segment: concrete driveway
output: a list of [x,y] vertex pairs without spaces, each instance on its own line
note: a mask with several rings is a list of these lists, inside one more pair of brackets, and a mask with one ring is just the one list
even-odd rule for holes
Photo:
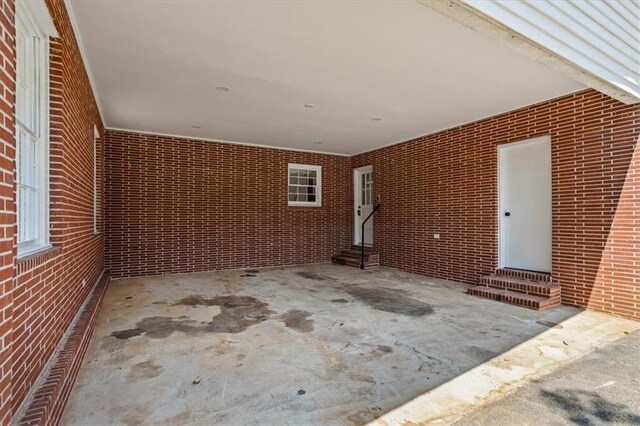
[[504,425],[586,425],[612,424],[621,425],[640,425],[640,332],[636,331],[612,343],[606,345],[522,387],[513,393],[458,422],[457,426]]

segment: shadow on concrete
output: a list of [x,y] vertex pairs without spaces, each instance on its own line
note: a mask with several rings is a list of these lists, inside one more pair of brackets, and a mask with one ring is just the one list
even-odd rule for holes
[[549,404],[566,412],[569,420],[575,424],[588,426],[605,423],[628,424],[633,424],[640,425],[640,414],[633,412],[627,405],[613,402],[605,398],[596,392],[582,390],[566,389],[560,389],[553,391],[542,390],[540,394],[546,401]]

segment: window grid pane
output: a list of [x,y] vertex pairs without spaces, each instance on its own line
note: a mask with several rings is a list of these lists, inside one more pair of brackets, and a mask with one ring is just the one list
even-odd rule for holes
[[361,205],[371,205],[373,202],[373,184],[372,173],[363,173],[360,177],[360,184],[359,184],[361,188],[359,192],[360,202]]
[[16,113],[18,121],[31,133],[37,136],[40,136],[41,109],[43,100],[42,93],[43,88],[40,82],[42,76],[40,66],[41,47],[40,38],[30,33],[21,19],[17,19],[16,38],[17,68],[16,72],[17,82],[16,105]]
[[289,167],[288,184],[288,201],[290,202],[303,203],[301,204],[307,203],[315,205],[319,200],[319,170],[313,169],[306,169],[298,167]]
[[46,76],[47,50],[46,39],[24,8],[16,8],[16,124],[16,178],[17,228],[18,256],[34,251],[48,245],[47,210],[48,202],[47,198],[48,180],[47,168],[49,155],[46,134],[47,109],[45,104],[47,88]]
[[34,241],[38,239],[38,227],[30,225],[38,221],[38,191],[34,189],[20,185],[18,187],[18,208],[21,213],[18,218],[19,223],[18,230],[18,243]]

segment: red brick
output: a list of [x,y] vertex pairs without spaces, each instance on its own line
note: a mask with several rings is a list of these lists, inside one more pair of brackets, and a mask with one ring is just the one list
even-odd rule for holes
[[[599,310],[640,320],[640,259],[637,255],[640,242],[640,112],[640,105],[627,106],[593,90],[587,90],[494,117],[353,157],[353,168],[373,164],[375,192],[381,196],[383,206],[374,222],[375,248],[380,254],[380,264],[421,274],[476,284],[481,276],[491,274],[497,266],[497,145],[550,134],[552,139],[553,255],[553,280],[561,285],[562,303]],[[598,293],[604,295],[610,303],[598,304],[591,298]],[[441,240],[433,240],[433,233],[441,234]]]

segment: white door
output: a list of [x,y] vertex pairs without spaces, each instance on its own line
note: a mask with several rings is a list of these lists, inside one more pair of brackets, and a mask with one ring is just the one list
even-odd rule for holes
[[[367,166],[354,169],[354,244],[360,245],[362,241],[362,223],[369,215],[373,210],[374,205],[373,194],[373,171],[372,166]],[[365,223],[364,234],[364,241],[365,245],[373,245],[373,216]]]
[[500,263],[501,267],[543,272],[551,272],[552,258],[552,210],[551,179],[551,140],[549,135],[529,140],[499,146],[499,237]]

